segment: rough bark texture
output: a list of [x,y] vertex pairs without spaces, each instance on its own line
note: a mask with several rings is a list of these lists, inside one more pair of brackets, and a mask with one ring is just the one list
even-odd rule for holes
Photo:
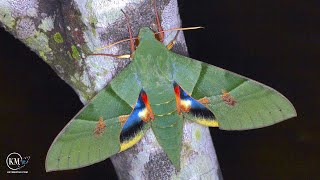
[[[0,0],[0,25],[28,46],[53,68],[57,74],[75,90],[84,104],[89,100],[129,63],[129,60],[119,60],[108,57],[87,56],[96,49],[103,46],[129,37],[125,19],[120,10],[124,10],[131,17],[131,24],[135,37],[140,28],[146,26],[156,30],[155,17],[151,0],[34,0]],[[192,123],[187,122],[184,127],[183,147],[181,159],[181,171],[177,172],[157,142],[151,130],[147,134],[136,146],[111,158],[120,179],[222,179],[217,159],[208,128]],[[163,28],[168,29],[181,26],[176,0],[157,1],[157,6]],[[104,49],[101,53],[122,54],[129,54],[129,43],[122,43],[109,49]],[[187,50],[182,32],[180,33],[177,43],[173,49],[173,51],[187,56]],[[166,33],[165,44],[173,38],[174,33]]]

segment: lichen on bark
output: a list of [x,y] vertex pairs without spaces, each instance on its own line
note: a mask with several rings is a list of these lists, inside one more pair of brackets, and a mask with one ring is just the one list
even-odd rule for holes
[[[133,35],[137,36],[139,29],[146,26],[156,30],[155,14],[151,0],[73,0],[69,1],[55,0],[3,0],[0,4],[0,25],[28,46],[54,69],[56,73],[76,91],[83,103],[87,102],[130,62],[129,60],[119,60],[109,57],[88,56],[96,49],[103,46],[129,37],[125,19],[120,10],[124,10],[130,17]],[[152,179],[156,178],[173,179],[203,178],[208,179],[222,179],[219,169],[218,163],[208,128],[192,123],[185,123],[181,161],[181,171],[177,172],[174,168],[157,142],[151,130],[145,136],[136,146],[111,158],[120,179]],[[158,12],[161,16],[161,24],[164,29],[179,27],[181,24],[176,0],[157,1]],[[102,53],[117,54],[129,54],[130,50],[128,42],[102,50]],[[183,34],[180,33],[173,51],[187,56],[187,50]],[[169,42],[173,37],[175,33],[165,33],[165,43]]]

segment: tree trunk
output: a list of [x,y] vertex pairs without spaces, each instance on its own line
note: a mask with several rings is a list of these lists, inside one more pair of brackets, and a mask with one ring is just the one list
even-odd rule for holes
[[[141,27],[150,27],[156,31],[156,24],[152,1],[148,0],[60,0],[2,0],[0,4],[0,25],[28,46],[56,71],[55,72],[75,90],[84,104],[89,100],[110,81],[118,73],[131,61],[127,60],[120,60],[109,57],[89,56],[95,49],[129,37],[124,15],[122,14],[121,9],[125,11],[130,17],[130,23],[135,37]],[[117,172],[119,179],[207,179],[222,179],[217,159],[208,128],[194,123],[186,122],[184,128],[183,145],[181,157],[181,171],[177,172],[157,142],[151,130],[148,131],[145,137],[138,144],[126,151],[110,157]],[[157,2],[157,7],[163,29],[168,29],[181,26],[176,0],[165,0]],[[109,49],[104,49],[101,53],[116,54],[130,54],[129,42],[116,45]],[[187,56],[187,49],[184,38],[183,33],[180,33],[173,51]],[[176,33],[165,33],[165,43],[171,40]]]

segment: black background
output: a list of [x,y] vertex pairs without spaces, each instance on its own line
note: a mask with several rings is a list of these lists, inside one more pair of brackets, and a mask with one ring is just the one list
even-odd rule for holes
[[[315,1],[281,1],[277,0],[259,1],[248,0],[236,1],[227,0],[221,1],[192,1],[180,0],[179,5],[183,26],[205,26],[205,30],[189,31],[185,32],[190,57],[210,63],[256,80],[272,87],[284,94],[294,105],[298,113],[297,117],[270,127],[255,130],[238,132],[229,132],[211,129],[213,139],[224,179],[319,179],[320,145],[319,93],[320,27],[320,4]],[[44,164],[46,153],[52,141],[57,134],[82,106],[77,96],[40,58],[2,29],[0,29],[0,115],[1,119],[0,128],[0,176],[9,179],[74,179],[113,179],[117,177],[109,159],[100,163],[81,169],[61,172],[45,173]],[[7,168],[5,162],[6,156],[12,152],[18,152],[23,156],[31,156],[30,161],[23,170],[28,170],[30,174],[6,174]]]

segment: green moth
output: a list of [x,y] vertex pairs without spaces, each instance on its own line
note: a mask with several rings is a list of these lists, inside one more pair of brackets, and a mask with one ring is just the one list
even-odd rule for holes
[[293,106],[285,97],[275,90],[258,82],[217,67],[183,56],[174,53],[156,39],[154,33],[148,28],[141,28],[139,34],[139,44],[133,54],[133,61],[123,70],[80,111],[66,126],[55,139],[48,152],[46,162],[46,170],[51,171],[71,169],[87,166],[96,163],[131,147],[141,139],[147,130],[151,128],[157,140],[172,163],[179,171],[182,139],[184,121],[189,120],[206,126],[215,127],[225,130],[244,130],[265,127],[287,119],[296,116],[296,112]]

